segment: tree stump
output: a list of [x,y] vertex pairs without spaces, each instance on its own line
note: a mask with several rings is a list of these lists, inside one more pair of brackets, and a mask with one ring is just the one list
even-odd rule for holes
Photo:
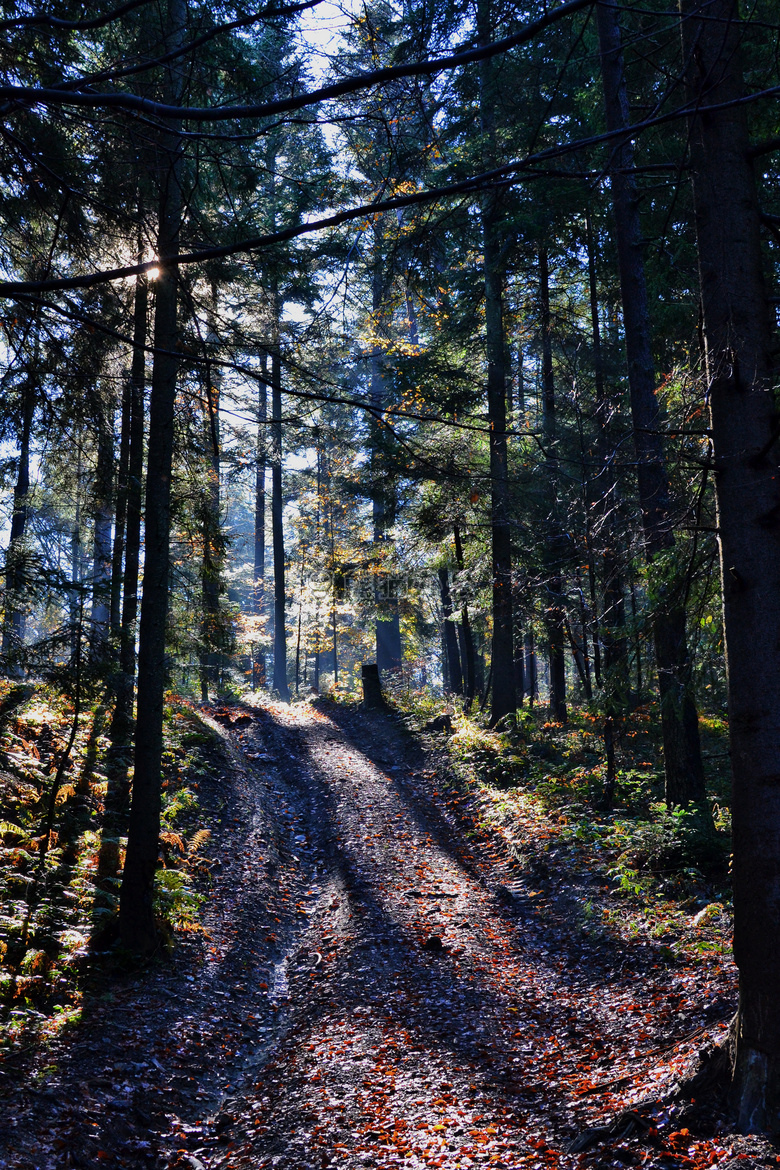
[[367,709],[383,708],[386,704],[382,693],[380,676],[377,664],[363,664],[361,669],[363,690],[363,707]]

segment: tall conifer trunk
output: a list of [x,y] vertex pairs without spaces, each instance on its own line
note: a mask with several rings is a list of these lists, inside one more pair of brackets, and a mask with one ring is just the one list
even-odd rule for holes
[[526,683],[529,699],[529,705],[532,706],[538,699],[538,688],[537,665],[534,637],[532,631],[527,631],[525,637],[525,671]]
[[[476,694],[476,659],[473,635],[469,615],[468,606],[464,603],[461,610],[461,621],[458,632],[459,636],[460,659],[462,666],[464,702],[464,710],[469,710]],[[456,524],[453,531],[456,559],[459,572],[464,570],[464,559],[462,541],[459,528]]]
[[[388,465],[385,449],[386,436],[381,427],[380,419],[385,407],[382,347],[376,343],[372,348],[371,367],[371,401],[375,414],[372,423],[372,485],[373,541],[378,546],[379,560],[383,559],[395,521],[396,509],[396,486]],[[375,592],[376,624],[376,659],[380,673],[400,671],[403,661],[400,625],[399,603],[385,562],[378,577]],[[372,307],[375,331],[383,331],[385,280],[381,221],[374,225],[374,249],[372,283]]]
[[[208,479],[204,488],[202,517],[203,535],[203,556],[201,572],[202,603],[200,677],[202,701],[208,702],[210,690],[218,689],[221,633],[220,628],[220,578],[223,556],[220,511],[220,445],[219,422],[221,372],[208,361],[205,367],[204,382],[205,398],[204,437],[208,460]],[[215,341],[213,330],[209,331],[209,342]]]
[[550,711],[553,718],[560,722],[567,722],[565,656],[566,614],[563,596],[564,584],[561,569],[562,549],[558,497],[557,423],[554,373],[553,369],[548,256],[546,248],[539,248],[540,306],[542,342],[542,399],[543,429],[547,448],[546,465],[549,482],[549,519],[550,531],[546,542],[547,582],[548,599],[545,618],[548,641],[550,680]]
[[[617,549],[616,513],[617,503],[617,480],[615,470],[615,448],[611,431],[611,405],[606,392],[597,289],[596,252],[590,209],[586,209],[586,229],[596,408],[596,442],[598,489],[595,503],[596,529],[595,543],[601,555],[604,606],[600,625],[595,622],[596,588],[592,560],[589,566],[591,597],[594,610],[594,663],[597,683],[605,686],[607,705],[611,714],[616,714],[614,708],[628,704],[629,686],[623,586]],[[599,638],[604,642],[604,673],[602,678]]]
[[130,437],[131,397],[130,379],[128,378],[123,388],[120,415],[120,431],[119,454],[116,481],[114,536],[112,548],[110,601],[109,621],[112,637],[118,641],[121,630],[122,575],[126,534],[128,477]]
[[[166,680],[165,656],[170,564],[170,506],[174,429],[174,413],[178,360],[176,356],[179,236],[183,204],[181,188],[181,140],[174,123],[169,134],[161,134],[158,240],[159,276],[157,280],[154,328],[155,349],[150,404],[150,430],[146,493],[144,577],[139,636],[137,716],[132,797],[126,858],[120,897],[120,926],[123,943],[134,952],[149,953],[158,945],[153,909],[154,881],[159,845],[164,696]],[[185,0],[168,0],[166,19],[166,41],[170,52],[182,44],[186,16]],[[165,99],[173,105],[181,103],[183,86],[179,62],[173,61],[166,69]]]
[[682,25],[689,97],[698,114],[691,122],[690,149],[698,246],[723,593],[733,794],[734,955],[739,969],[739,1000],[733,1070],[734,1092],[740,1129],[777,1134],[780,1129],[780,742],[780,475],[778,468],[778,417],[770,362],[771,332],[759,237],[759,208],[743,107],[709,112],[708,106],[738,100],[744,94],[739,47],[741,37],[737,7],[733,0],[711,0],[705,5],[685,0]]
[[[614,152],[610,178],[616,233],[631,407],[637,460],[637,474],[646,556],[650,562],[661,554],[674,555],[674,538],[669,485],[660,430],[661,418],[656,394],[637,187],[633,167],[633,148],[626,141]],[[704,779],[690,661],[688,652],[682,578],[679,571],[659,585],[654,622],[654,640],[663,733],[666,802],[671,807],[704,800]],[[630,123],[616,0],[599,0],[597,7],[602,74],[608,130],[616,130]]]
[[24,640],[25,617],[23,603],[25,573],[24,562],[24,539],[29,515],[30,463],[30,445],[36,399],[35,388],[37,357],[37,340],[32,365],[24,381],[21,393],[21,415],[19,437],[19,455],[5,570],[5,614],[2,643],[2,654],[6,672],[13,677],[22,677],[23,671],[19,658]]
[[111,733],[112,743],[125,744],[129,742],[133,726],[133,709],[136,638],[135,626],[138,612],[138,593],[143,495],[144,446],[144,397],[146,370],[146,354],[148,302],[148,284],[145,275],[136,278],[134,304],[134,344],[129,384],[129,438],[124,563],[120,639],[120,669],[116,687],[116,702]]
[[290,696],[287,673],[285,558],[283,523],[282,442],[281,369],[278,341],[278,303],[275,295],[276,317],[276,340],[271,359],[272,417],[271,429],[272,443],[272,534],[274,577],[274,656],[273,687],[284,701],[289,702]]
[[99,389],[96,393],[97,462],[93,491],[93,538],[91,588],[92,598],[91,611],[90,649],[92,654],[99,657],[106,653],[108,646],[111,591],[112,549],[111,537],[113,518],[112,496],[114,473],[114,435],[107,418],[106,404],[102,401]]
[[448,570],[441,567],[438,571],[443,618],[443,638],[446,660],[448,689],[457,694],[463,694],[463,683],[460,656],[458,648],[458,638],[455,624],[450,620],[453,612],[450,591]]
[[124,570],[122,576],[121,611],[119,634],[119,668],[115,681],[115,703],[110,730],[111,747],[107,772],[108,780],[99,861],[100,876],[115,876],[119,867],[119,838],[125,832],[129,800],[129,755],[134,727],[133,717],[136,655],[136,622],[137,618],[143,496],[144,436],[144,403],[148,302],[148,284],[145,276],[137,276],[135,284],[134,307],[134,344],[128,390],[128,445],[125,496]]
[[[506,408],[506,351],[503,317],[503,271],[499,239],[500,223],[498,202],[494,196],[485,195],[481,207],[484,277],[491,506],[492,612],[493,617],[491,726],[516,710],[513,640],[512,564]],[[495,149],[495,112],[497,101],[493,62],[489,60],[480,63],[480,116],[486,166],[494,165]],[[478,0],[477,14],[478,34],[481,43],[488,43],[493,35],[491,0]]]
[[[258,383],[258,429],[256,455],[253,564],[254,568],[253,579],[252,612],[258,617],[263,614],[265,607],[266,507],[266,473],[268,444],[267,425],[267,384],[264,377]],[[258,681],[262,686],[266,683],[265,655],[262,650],[257,650],[253,655],[252,669],[253,673],[253,682]],[[264,376],[267,369],[267,353],[261,356],[261,367]]]

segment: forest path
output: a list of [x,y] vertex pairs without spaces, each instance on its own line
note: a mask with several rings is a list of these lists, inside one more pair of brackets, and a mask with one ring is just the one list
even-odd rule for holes
[[[284,964],[289,999],[285,1022],[267,1059],[222,1109],[193,1154],[205,1167],[273,1167],[277,1170],[370,1167],[562,1166],[642,1164],[668,1166],[671,1145],[655,1159],[641,1131],[577,1156],[565,1152],[577,1132],[611,1118],[634,1099],[663,1093],[695,1046],[697,1031],[681,1011],[680,986],[642,943],[622,947],[589,927],[585,908],[599,897],[565,874],[539,869],[520,878],[506,867],[507,855],[488,856],[468,835],[470,821],[451,792],[446,798],[416,744],[388,717],[322,704],[269,707],[265,742],[306,805],[305,847],[319,859],[308,893],[307,926],[289,949]],[[690,1138],[685,1131],[678,1165],[708,1165],[728,1156],[722,1147]],[[675,1043],[681,1032],[694,1032],[693,1043]],[[251,751],[252,735],[245,734],[243,748]]]
[[624,939],[598,925],[614,896],[596,873],[578,873],[552,852],[518,873],[497,837],[479,826],[479,807],[443,781],[435,746],[427,754],[393,718],[324,702],[206,710],[224,729],[223,771],[200,785],[203,806],[218,826],[210,853],[221,861],[202,917],[208,933],[179,940],[172,960],[118,981],[107,995],[99,981],[79,1024],[0,1082],[0,1168],[14,1170],[107,1166],[167,1170],[308,1170],[409,1167],[695,1166],[727,1162],[730,1154],[715,1140],[674,1133],[667,1111],[653,1114],[664,1139],[629,1133],[578,1154],[565,1153],[573,1137],[647,1095],[660,1097],[702,1039],[707,988],[700,972],[669,969],[649,939]]

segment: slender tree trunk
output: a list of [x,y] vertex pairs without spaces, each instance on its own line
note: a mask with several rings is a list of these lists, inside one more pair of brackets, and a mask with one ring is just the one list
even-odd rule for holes
[[640,702],[644,686],[642,659],[642,641],[639,626],[635,584],[632,580],[630,588],[630,596],[636,673],[637,677],[637,698]]
[[[611,428],[612,405],[606,393],[597,290],[596,253],[590,209],[586,207],[586,224],[591,325],[593,343],[599,488],[596,497],[597,546],[602,559],[603,613],[599,623],[596,607],[597,601],[594,566],[591,558],[589,565],[590,590],[594,619],[594,667],[597,684],[606,688],[607,706],[625,708],[628,703],[630,688],[625,627],[625,611],[623,585],[617,537],[616,515],[618,504],[618,490],[615,466],[616,451]],[[603,679],[600,644],[602,637],[604,644]]]
[[80,641],[84,607],[83,603],[82,584],[83,577],[81,525],[81,497],[82,463],[81,437],[79,434],[75,483],[74,521],[71,533],[71,577],[69,595],[69,616],[71,636],[71,659],[75,664],[77,660],[77,645]]
[[95,657],[102,657],[107,650],[110,614],[112,555],[111,535],[113,518],[112,495],[114,472],[114,439],[113,428],[109,428],[104,402],[98,400],[96,404],[97,446],[97,461],[93,493],[93,540],[91,586],[91,611],[90,652]]
[[458,647],[457,631],[454,623],[450,620],[453,614],[450,593],[448,569],[441,567],[438,571],[443,618],[443,637],[447,670],[447,689],[457,694],[463,694],[463,684],[460,658]]
[[[295,663],[295,695],[299,695],[301,650],[302,642],[302,621],[303,597],[305,574],[305,565],[306,545],[301,542],[300,551],[300,571],[297,628]],[[304,656],[304,684],[305,686],[306,663]]]
[[[491,496],[492,610],[493,617],[491,726],[516,710],[513,639],[512,554],[511,540],[506,403],[506,347],[504,334],[502,289],[504,274],[499,241],[500,211],[497,197],[483,196],[481,212],[484,265],[485,312]],[[497,98],[493,61],[488,60],[480,63],[480,117],[487,165],[492,165],[496,153],[495,132],[495,113]],[[478,0],[477,13],[478,35],[481,43],[488,43],[493,35],[492,0]]]
[[563,723],[567,722],[565,657],[566,617],[564,601],[564,587],[561,565],[563,540],[560,528],[558,488],[557,425],[554,373],[553,369],[548,256],[545,248],[539,248],[540,304],[542,348],[543,428],[547,448],[546,463],[550,490],[549,513],[550,533],[547,540],[546,557],[548,603],[546,608],[545,625],[547,629],[550,677],[550,708],[553,719]]
[[[266,475],[268,440],[266,423],[267,415],[267,384],[264,380],[259,382],[258,391],[258,432],[256,454],[254,542],[254,573],[252,603],[253,613],[258,617],[263,614],[265,606],[265,567],[266,545],[265,534],[266,514]],[[258,650],[257,663],[257,680],[262,686],[266,683],[265,656],[262,650]],[[262,371],[265,376],[267,366],[267,355],[263,354],[261,358]],[[255,680],[255,658],[253,653],[253,683]]]
[[604,735],[606,766],[606,772],[603,795],[602,807],[607,811],[611,810],[613,805],[616,785],[616,774],[614,740],[614,722],[613,717],[608,715],[604,725]]
[[330,559],[332,576],[331,611],[331,623],[334,681],[334,691],[338,686],[339,673],[338,652],[338,620],[337,597],[336,550],[335,538],[334,511],[332,495],[329,496]]
[[778,419],[770,357],[772,340],[760,245],[759,209],[743,106],[710,112],[707,106],[737,101],[744,93],[739,47],[742,35],[735,1],[715,0],[705,5],[685,0],[682,25],[689,97],[697,115],[691,120],[690,151],[698,246],[723,593],[733,794],[734,953],[739,972],[739,999],[733,1067],[734,1099],[742,1131],[780,1132],[780,726],[776,715],[780,707],[780,474],[778,470]]
[[338,688],[339,676],[338,647],[338,637],[337,610],[334,596],[331,612],[331,629],[334,677],[334,690]]
[[281,369],[277,340],[271,358],[272,416],[271,430],[272,446],[272,532],[274,579],[274,658],[273,687],[285,703],[290,700],[287,672],[285,557],[283,525],[282,440]]
[[[372,504],[374,532],[373,537],[383,563],[383,570],[378,577],[375,593],[376,619],[376,657],[380,672],[394,672],[402,669],[403,657],[400,629],[399,603],[389,571],[387,551],[390,547],[390,535],[395,522],[396,501],[395,496],[395,481],[390,469],[385,449],[386,437],[379,420],[384,409],[385,396],[383,370],[383,358],[381,346],[375,345],[372,352],[371,377],[371,401],[376,415],[373,422],[372,452],[371,456],[373,488]],[[374,263],[372,287],[372,304],[375,327],[378,331],[384,328],[384,303],[385,281],[383,266],[381,223],[376,223],[374,230]]]
[[21,394],[21,424],[19,438],[19,456],[8,547],[6,555],[5,582],[6,587],[2,653],[6,671],[12,677],[22,677],[23,671],[19,658],[24,639],[25,615],[22,607],[25,581],[24,540],[29,516],[30,462],[30,445],[36,399],[35,386],[37,360],[37,341],[32,367],[25,379]]
[[485,258],[486,329],[488,363],[488,414],[490,422],[491,518],[492,566],[493,583],[492,606],[493,614],[491,726],[516,709],[513,639],[512,564],[506,416],[505,379],[501,284],[493,235],[494,215],[487,211],[483,216],[483,247]]
[[525,638],[525,651],[527,686],[528,687],[529,705],[531,706],[538,701],[538,683],[537,664],[533,633],[528,631]]
[[205,384],[206,414],[204,419],[205,443],[208,454],[207,482],[204,489],[202,512],[203,540],[203,557],[201,569],[202,609],[201,628],[200,677],[202,701],[208,702],[210,689],[218,688],[219,680],[220,608],[219,597],[223,550],[220,514],[220,451],[219,418],[220,395],[219,372],[208,362],[205,369]]
[[[319,549],[321,542],[322,508],[322,488],[324,456],[321,439],[318,433],[316,456],[316,544]],[[319,694],[320,684],[321,649],[322,635],[320,627],[320,608],[319,591],[315,593],[314,652],[313,679],[312,686],[315,694]],[[335,558],[332,516],[331,510],[331,525],[330,529],[331,541],[331,579],[335,582]]]
[[[118,643],[118,668],[113,680],[115,702],[110,727],[110,747],[107,758],[107,783],[97,871],[101,878],[115,878],[120,866],[120,838],[126,828],[129,799],[129,747],[133,729],[133,713],[138,571],[140,553],[141,485],[143,470],[143,386],[144,380],[147,300],[145,277],[136,277],[134,314],[135,320],[132,366],[123,394],[115,537],[113,551],[111,601],[111,630]],[[144,289],[139,301],[140,281]]]
[[[631,406],[638,466],[637,473],[646,555],[650,562],[660,554],[675,555],[669,486],[660,431],[660,414],[656,395],[637,188],[633,167],[633,149],[628,141],[615,151],[610,178],[616,233]],[[658,588],[661,593],[654,618],[654,638],[663,734],[666,800],[669,808],[705,799],[704,779],[690,661],[686,635],[686,620],[681,581],[676,579]],[[629,114],[616,0],[600,0],[597,6],[602,73],[608,130],[617,130],[629,123]]]
[[[461,621],[458,632],[459,636],[460,659],[462,664],[464,703],[465,711],[469,710],[476,693],[476,659],[473,635],[468,610],[468,606],[464,603],[461,610]],[[457,525],[453,529],[456,560],[459,572],[463,572],[464,564],[464,558],[460,531]]]
[[116,701],[111,730],[112,744],[128,745],[133,729],[133,700],[135,669],[135,628],[138,610],[138,593],[143,495],[144,445],[144,399],[148,304],[148,285],[145,275],[136,278],[134,305],[134,345],[129,383],[130,401],[129,441],[127,483],[126,526],[120,640],[120,669],[116,689]]
[[[146,495],[144,581],[141,608],[138,668],[138,713],[135,742],[134,774],[127,850],[120,897],[120,925],[122,941],[132,952],[149,953],[158,945],[153,906],[155,872],[159,845],[164,696],[166,680],[165,656],[170,564],[170,505],[177,371],[177,300],[179,235],[182,212],[182,196],[180,182],[182,141],[174,124],[170,133],[161,135],[161,163],[158,238],[159,274],[156,284],[154,336],[155,351],[150,402],[150,433]],[[183,0],[167,0],[167,41],[172,51],[181,44],[186,20],[186,7]],[[172,105],[180,103],[183,78],[175,62],[167,70],[166,96]]]
[[527,684],[524,649],[524,634],[522,628],[516,624],[514,642],[515,670],[516,702],[518,707],[522,707],[527,690]]
[[122,577],[126,531],[127,513],[128,474],[130,438],[131,389],[129,378],[123,387],[120,417],[120,436],[115,499],[115,517],[111,567],[110,612],[109,620],[112,637],[118,641],[121,630]]
[[587,614],[582,581],[578,572],[575,579],[579,600],[581,643],[581,651],[585,678],[584,685],[587,701],[592,701],[591,661],[589,652]]
[[592,698],[592,690],[588,665],[588,661],[584,647],[584,642],[581,646],[578,642],[569,620],[566,619],[565,631],[571,650],[572,656],[585,696],[589,702]]

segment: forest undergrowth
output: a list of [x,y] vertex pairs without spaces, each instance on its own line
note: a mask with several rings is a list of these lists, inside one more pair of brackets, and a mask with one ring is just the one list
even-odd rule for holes
[[[101,834],[111,766],[108,704],[96,703],[83,715],[63,778],[54,796],[54,828],[47,833],[47,814],[54,776],[68,740],[74,715],[73,705],[48,686],[19,686],[0,681],[0,1051],[6,1054],[44,1042],[80,1019],[85,989],[106,981],[129,960],[117,947],[116,927],[125,839],[119,839],[119,871],[101,865]],[[220,863],[207,856],[214,808],[204,809],[199,794],[202,778],[225,767],[217,739],[188,700],[170,696],[166,710],[160,867],[156,879],[156,913],[164,948],[173,948],[176,934],[202,930],[198,916],[211,872]]]
[[545,872],[551,858],[572,872],[581,871],[597,879],[601,888],[618,895],[618,908],[586,903],[583,909],[585,931],[614,931],[622,936],[661,941],[660,957],[672,964],[730,960],[732,922],[730,882],[730,785],[727,766],[727,727],[723,718],[701,717],[700,722],[705,758],[709,764],[707,804],[697,808],[668,810],[663,799],[664,785],[657,716],[651,706],[636,709],[616,730],[616,787],[611,809],[603,808],[606,768],[602,718],[585,710],[573,711],[566,725],[550,722],[544,710],[522,710],[512,731],[494,732],[465,717],[455,717],[448,745],[445,776],[473,795],[479,810],[476,831],[495,838],[520,871]]

